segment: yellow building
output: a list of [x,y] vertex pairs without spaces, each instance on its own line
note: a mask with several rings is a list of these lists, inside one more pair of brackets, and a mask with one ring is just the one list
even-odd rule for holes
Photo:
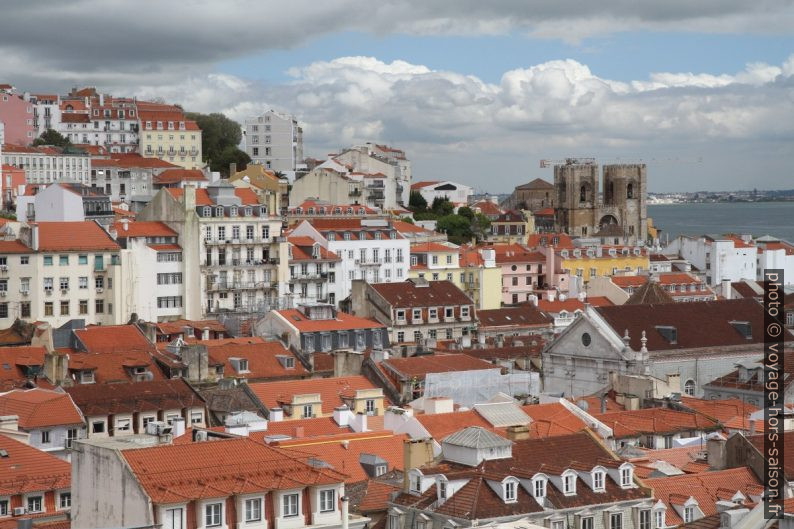
[[649,255],[647,249],[638,247],[622,246],[598,246],[596,247],[589,247],[557,250],[557,255],[562,269],[573,277],[579,277],[585,285],[592,277],[601,276],[613,276],[622,272],[636,274],[647,273],[650,267]]
[[273,171],[266,169],[263,165],[251,163],[247,166],[245,170],[235,172],[229,179],[230,183],[236,187],[250,187],[259,197],[260,203],[267,204],[271,211],[277,212],[288,205],[289,181],[284,177],[279,177]]
[[138,102],[139,133],[139,153],[144,157],[161,159],[188,169],[198,169],[204,167],[202,159],[202,132],[194,121],[187,120],[181,108],[177,106],[143,102]]

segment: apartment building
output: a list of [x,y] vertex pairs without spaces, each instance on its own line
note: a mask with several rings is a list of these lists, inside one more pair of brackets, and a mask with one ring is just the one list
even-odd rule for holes
[[459,261],[462,268],[459,287],[473,300],[477,309],[496,309],[501,306],[502,298],[501,288],[502,284],[502,268],[496,265],[494,249],[467,245],[463,245],[460,249]]
[[598,276],[614,276],[620,274],[645,274],[650,268],[649,250],[640,246],[614,246],[584,243],[571,249],[567,248],[556,250],[555,262],[562,272],[570,275],[580,288],[587,284],[591,278]]
[[450,181],[420,181],[411,184],[411,191],[420,193],[430,207],[436,199],[442,200],[444,199],[448,200],[457,206],[467,206],[473,194],[473,188],[465,185]]
[[196,123],[187,119],[182,109],[177,106],[146,102],[137,102],[140,145],[138,151],[143,157],[160,159],[187,169],[198,169],[204,166],[202,158],[202,132]]
[[121,98],[99,93],[93,88],[84,88],[79,90],[74,90],[61,98],[58,105],[59,119],[52,119],[53,128],[68,139],[74,144],[100,146],[110,153],[128,153],[137,152],[139,145],[139,125],[137,113],[137,102],[130,98]]
[[40,136],[44,132],[49,129],[55,129],[61,120],[60,105],[60,96],[56,94],[40,94],[25,94],[26,100],[33,104],[33,124],[36,136]]
[[328,299],[329,303],[337,304],[350,295],[353,281],[359,279],[373,283],[395,281],[401,282],[408,277],[410,248],[410,242],[400,234],[391,221],[383,219],[318,219],[304,221],[297,225],[289,234],[295,237],[309,237],[340,258],[341,262],[335,266],[335,283],[329,285],[330,290]]
[[523,211],[510,210],[503,213],[491,222],[491,230],[487,237],[489,242],[511,243],[522,244],[526,241],[527,235],[534,232],[534,218],[530,215],[526,215]]
[[[25,170],[11,165],[0,164],[0,208],[8,210],[16,205],[18,196],[23,195],[26,182]],[[2,147],[0,144],[0,160],[2,160]]]
[[246,119],[244,123],[244,134],[245,150],[253,162],[267,169],[289,174],[294,178],[294,173],[303,163],[303,146],[302,129],[294,116],[278,112],[271,109],[260,115]]
[[522,303],[530,300],[532,296],[545,289],[548,283],[547,276],[547,257],[542,253],[532,250],[521,244],[514,243],[510,244],[498,244],[486,247],[494,251],[496,264],[500,267],[502,279],[501,289],[502,303],[506,305]]
[[674,302],[713,301],[717,299],[716,294],[699,278],[684,272],[660,273],[652,276],[640,275],[621,275],[608,278],[597,278],[610,281],[625,292],[629,296],[631,296],[650,281],[658,283],[659,287],[667,293]]
[[267,205],[273,212],[281,212],[289,203],[289,181],[287,177],[277,175],[274,170],[267,169],[262,165],[254,163],[249,163],[244,170],[235,172],[229,175],[229,182],[238,187],[249,187],[256,193],[259,198],[261,203]]
[[743,280],[756,280],[758,272],[758,248],[749,236],[741,236],[729,234],[724,236],[710,236],[706,235],[699,237],[680,236],[669,244],[663,251],[666,256],[683,258],[704,274],[706,282],[709,286],[717,286],[724,280],[735,282]]
[[[343,521],[348,516],[344,488],[345,475],[330,468],[312,464],[309,458],[298,453],[268,446],[247,438],[233,438],[170,444],[170,434],[130,436],[122,439],[83,440],[73,462],[74,488],[82,492],[73,501],[71,524],[74,529],[91,529],[99,526],[130,527],[150,527],[156,525],[194,529],[217,526],[223,529],[237,527],[291,529],[313,527],[362,529],[368,519],[359,517]],[[154,424],[151,432],[165,432],[161,424]],[[196,487],[196,479],[202,480],[204,487]],[[125,490],[125,495],[115,494],[116,490]]]
[[31,147],[9,144],[5,144],[2,149],[2,163],[9,166],[24,169],[27,183],[34,184],[45,184],[57,182],[71,182],[88,184],[91,170],[91,158],[87,153],[75,148],[61,148],[49,146]]
[[19,197],[17,203],[17,220],[23,222],[43,221],[48,222],[68,222],[95,221],[103,225],[108,225],[114,220],[115,216],[110,198],[99,189],[76,183],[55,183],[47,185],[28,185],[25,194]]
[[358,316],[377,320],[388,328],[390,342],[394,344],[412,343],[418,345],[422,344],[424,339],[456,339],[469,334],[476,328],[477,318],[473,301],[451,282],[445,280],[429,282],[419,278],[395,283],[366,283],[362,281],[355,281],[353,285],[352,302],[353,313]]
[[5,131],[4,135],[5,141],[9,144],[20,146],[25,146],[30,145],[37,135],[34,125],[34,108],[33,104],[25,100],[10,84],[0,84],[0,122],[3,122]]
[[411,244],[410,270],[409,277],[423,278],[429,281],[447,280],[462,288],[463,284],[461,273],[460,258],[460,246],[447,242],[428,242]]
[[9,328],[16,318],[32,321],[44,321],[57,328],[77,316],[97,324],[111,325],[129,316],[114,310],[121,303],[123,286],[120,253],[121,247],[94,221],[79,222],[41,222],[31,225],[15,223],[11,229],[17,232],[15,237],[0,241],[0,326]]
[[162,189],[137,216],[139,220],[162,221],[178,234],[182,251],[185,291],[200,294],[186,301],[184,318],[195,319],[222,312],[263,312],[284,303],[289,278],[288,243],[282,235],[282,220],[265,205],[260,204],[255,193],[251,189],[237,188],[224,181],[210,184],[205,190],[191,187]]
[[93,157],[90,175],[90,185],[101,189],[110,197],[113,202],[127,202],[132,204],[136,209],[140,209],[153,197],[157,190],[154,184],[156,177],[165,171],[178,168],[180,166],[155,158],[145,158],[135,153],[121,155],[117,154],[107,158],[99,157]]
[[309,237],[299,237],[288,237],[289,249],[289,294],[292,300],[293,306],[309,303],[331,303],[330,294],[334,292],[337,279],[337,266],[342,262],[340,257],[324,248],[316,241]]

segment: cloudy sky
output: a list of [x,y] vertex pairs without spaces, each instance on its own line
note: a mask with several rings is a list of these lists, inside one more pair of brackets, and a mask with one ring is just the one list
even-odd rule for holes
[[407,150],[417,179],[456,179],[483,191],[502,192],[536,177],[551,178],[551,169],[539,169],[539,160],[591,155],[606,161],[646,161],[652,191],[794,187],[794,3],[786,0],[665,0],[602,0],[594,3],[575,0],[389,0],[369,2],[346,0],[245,1],[163,0],[5,0],[0,18],[0,79],[23,90],[51,92],[89,84],[113,94],[161,97],[195,111],[220,111],[237,120],[269,108],[290,111],[304,124],[305,154],[318,157],[358,141],[388,142]]

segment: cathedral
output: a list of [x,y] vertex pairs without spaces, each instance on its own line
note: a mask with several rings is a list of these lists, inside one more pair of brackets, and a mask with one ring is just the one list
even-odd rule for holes
[[573,236],[601,238],[606,242],[629,244],[636,244],[647,240],[646,180],[646,164],[603,165],[603,189],[600,188],[600,178],[599,165],[594,161],[583,161],[570,159],[564,164],[554,166],[555,222],[559,230]]

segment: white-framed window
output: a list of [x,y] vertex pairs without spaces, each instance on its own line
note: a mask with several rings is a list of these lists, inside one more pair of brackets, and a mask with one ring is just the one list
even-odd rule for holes
[[26,502],[27,509],[28,513],[34,513],[43,512],[43,497],[39,495],[34,496],[28,496]]
[[581,520],[579,529],[594,529],[594,518],[591,516],[587,517],[583,517]]
[[161,529],[183,529],[183,520],[184,520],[182,507],[177,507],[175,508],[171,508],[165,509],[164,518]]
[[399,516],[395,514],[390,514],[388,518],[388,529],[400,529]]
[[565,521],[563,520],[555,520],[551,522],[551,529],[565,529]]
[[539,499],[546,497],[546,489],[547,483],[546,479],[542,478],[534,479],[533,488],[534,497]]
[[5,516],[9,516],[10,514],[9,510],[10,508],[10,500],[7,498],[0,498],[0,517]]
[[517,486],[516,482],[511,480],[504,483],[505,490],[504,488],[505,494],[505,502],[511,502],[516,501],[517,497]]
[[631,486],[632,482],[632,467],[625,467],[621,469],[621,486],[625,488]]
[[214,527],[222,525],[222,517],[223,505],[220,501],[216,503],[210,503],[205,505],[205,527]]
[[127,418],[121,418],[116,420],[116,425],[115,429],[118,431],[130,431],[131,423],[131,419]]
[[326,489],[320,491],[320,496],[319,500],[320,506],[320,512],[333,512],[336,508],[335,501],[336,495],[334,489]]
[[695,381],[691,379],[690,379],[685,382],[684,389],[684,393],[689,396],[694,396],[695,394],[695,387],[696,389]]
[[604,472],[600,471],[596,471],[593,475],[593,489],[596,491],[603,491],[605,486],[605,482],[604,478],[605,476]]
[[41,434],[41,443],[44,444],[49,444],[50,442],[50,431],[48,430],[44,430],[40,432]]
[[666,518],[665,514],[666,514],[664,509],[658,509],[654,511],[655,525],[655,529],[660,529],[665,527],[666,523],[665,518]]
[[438,493],[439,499],[443,500],[447,498],[447,481],[444,479],[439,480]]
[[688,506],[684,507],[684,522],[686,523],[693,522],[695,519],[695,510],[693,506]]
[[412,319],[417,320],[421,319],[422,315],[422,313],[421,309],[413,309],[412,314]]
[[469,307],[467,306],[462,306],[461,309],[461,317],[464,318],[468,318],[469,316]]
[[609,513],[609,529],[623,529],[623,513],[617,512],[619,513]]
[[651,511],[648,509],[642,509],[638,511],[638,529],[653,529],[651,523]]
[[245,521],[248,522],[260,521],[262,518],[262,498],[251,498],[245,500],[244,505],[245,517]]
[[373,414],[375,411],[375,400],[373,399],[368,399],[365,401],[366,411],[369,414]]
[[283,517],[291,517],[298,516],[299,510],[299,494],[295,493],[290,494],[286,494],[282,496],[282,509]]
[[62,510],[65,509],[69,509],[71,506],[71,492],[66,491],[59,493],[58,498],[58,508]]
[[567,495],[574,494],[575,490],[576,479],[573,474],[565,474],[563,477],[563,493]]

